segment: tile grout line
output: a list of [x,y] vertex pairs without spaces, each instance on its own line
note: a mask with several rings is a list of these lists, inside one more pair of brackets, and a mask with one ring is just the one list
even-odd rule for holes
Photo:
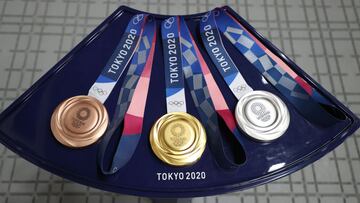
[[[9,200],[9,195],[11,191],[11,185],[12,185],[11,181],[12,181],[14,177],[14,173],[16,165],[16,162],[18,158],[18,156],[14,156],[13,161],[12,168],[9,180],[10,180],[10,183],[8,184],[7,191],[5,195],[5,202],[7,203]],[[11,68],[14,67],[16,55],[16,52],[14,52],[11,59],[9,70],[9,72],[5,86],[5,88],[9,88],[12,72]],[[23,26],[22,24],[24,21],[24,14],[26,10],[27,6],[27,3],[26,3],[23,8],[22,16],[20,16],[21,21],[19,25],[18,26],[19,30],[22,30]],[[17,34],[16,37],[16,41],[14,46],[14,50],[18,49],[19,45],[19,41],[21,34]],[[5,89],[4,94],[4,98],[8,97],[7,96],[7,92]],[[4,6],[4,12],[6,8]],[[18,82],[21,83],[21,81]]]
[[[314,67],[315,69],[317,80],[320,84],[321,82],[321,78],[319,73],[318,62],[317,57],[313,57],[315,67]],[[304,16],[307,23],[306,23],[308,28],[310,28],[310,25],[307,10],[305,3],[305,0],[302,0]],[[309,31],[310,42],[311,50],[314,55],[316,54],[314,44],[314,40],[311,31]],[[307,181],[305,177],[304,170],[302,170],[303,183],[304,187],[304,192],[305,190],[308,195],[307,190]],[[318,182],[317,181],[314,164],[310,164],[312,165],[308,167],[312,168],[311,169],[313,176],[314,182]],[[315,184],[315,190],[317,194],[319,191],[318,186],[319,185]],[[307,202],[309,202],[309,198],[307,194],[306,197]],[[317,197],[317,201],[320,203],[320,200],[318,196]]]
[[[353,184],[356,194],[360,194],[359,193],[354,175],[355,175],[353,169],[351,160],[347,159],[347,161],[349,165],[352,181],[355,183]],[[348,147],[347,142],[346,140],[343,144],[344,148],[345,146],[346,156],[348,157],[350,156]],[[341,73],[341,71],[338,59],[336,58],[334,58],[336,67],[338,72]],[[342,91],[346,91],[345,90],[343,79],[340,74],[339,78]],[[336,50],[334,42],[334,40],[330,40],[331,46],[335,55],[336,55]],[[329,27],[328,16],[327,12],[325,10],[324,12],[325,17],[327,24],[328,28]],[[347,103],[347,96],[345,93],[344,98],[345,103]],[[360,202],[360,196],[357,197],[358,202]],[[332,37],[332,32],[329,33],[330,37],[331,39]],[[322,0],[322,4],[324,4],[324,1]],[[334,151],[334,154],[336,154],[336,151]],[[344,201],[345,202],[346,202],[345,198]],[[345,16],[346,18],[346,13]]]

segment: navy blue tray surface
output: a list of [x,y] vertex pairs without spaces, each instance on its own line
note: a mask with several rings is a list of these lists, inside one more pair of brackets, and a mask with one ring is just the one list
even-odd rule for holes
[[[61,101],[72,96],[85,94],[98,75],[117,44],[129,20],[133,15],[142,12],[127,7],[121,6],[29,89],[7,108],[0,116],[0,141],[10,149],[31,162],[55,174],[80,183],[105,190],[135,195],[157,197],[187,197],[211,195],[249,188],[275,180],[302,168],[320,158],[340,144],[359,127],[359,119],[348,109],[319,85],[285,55],[259,34],[242,18],[228,7],[224,7],[265,45],[293,69],[297,73],[333,103],[344,116],[343,120],[331,126],[321,127],[313,124],[303,118],[279,92],[270,85],[261,82],[261,75],[230,43],[225,43],[226,48],[236,64],[238,64],[244,77],[250,78],[249,83],[255,89],[270,91],[282,98],[289,108],[291,121],[288,131],[280,138],[270,143],[262,143],[254,141],[244,135],[245,139],[243,155],[246,160],[237,171],[227,171],[218,167],[210,151],[206,149],[201,159],[195,165],[184,167],[173,167],[165,164],[155,157],[150,147],[148,134],[153,123],[162,115],[166,113],[163,66],[163,57],[161,40],[157,40],[156,51],[145,114],[143,133],[135,154],[130,162],[116,174],[111,176],[105,176],[101,174],[97,164],[97,151],[101,140],[91,146],[79,149],[71,149],[64,146],[55,140],[50,129],[50,118],[54,109]],[[204,13],[186,16],[187,23],[204,57],[227,101],[229,106],[233,111],[237,102],[214,66],[202,45],[198,30],[199,20]],[[122,81],[121,78],[114,92],[105,104],[111,116]],[[191,100],[191,96],[187,93],[188,112],[196,116],[196,110]],[[159,25],[167,16],[152,14]],[[114,136],[115,144],[119,136]],[[120,136],[121,126],[117,132]],[[162,38],[158,31],[158,39]],[[224,129],[223,134],[229,133]]]

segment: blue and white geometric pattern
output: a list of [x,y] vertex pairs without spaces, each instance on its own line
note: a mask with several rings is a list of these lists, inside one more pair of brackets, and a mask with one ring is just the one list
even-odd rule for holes
[[[283,90],[287,90],[287,94],[300,99],[308,100],[309,96],[301,86],[287,73],[273,60],[261,49],[259,45],[258,45],[241,29],[229,26],[227,26],[224,32],[224,34],[230,42],[236,46],[243,54],[247,59],[250,62],[255,66],[272,85],[277,86],[281,86]],[[219,26],[221,30],[222,26]]]
[[195,51],[193,46],[191,42],[184,38],[186,36],[181,36],[182,59],[183,67],[184,74],[192,97],[195,105],[197,108],[200,117],[202,121],[206,126],[207,130],[212,130],[214,133],[218,128],[218,124],[217,115],[214,108],[204,76],[201,70],[200,63],[195,55]]
[[[132,99],[133,93],[145,65],[147,56],[150,50],[150,43],[147,35],[144,33],[139,44],[137,49],[134,54],[127,72],[122,85],[116,106],[114,115],[111,123],[110,124],[111,129],[108,131],[111,132],[116,129],[123,119]],[[112,131],[112,128],[116,128],[114,129]]]

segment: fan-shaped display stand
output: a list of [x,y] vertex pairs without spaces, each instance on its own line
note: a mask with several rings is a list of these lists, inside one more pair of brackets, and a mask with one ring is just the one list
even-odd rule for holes
[[[110,191],[129,194],[156,197],[184,197],[212,195],[251,187],[271,181],[289,174],[315,161],[340,144],[359,127],[359,120],[344,106],[315,82],[295,64],[269,42],[258,34],[248,23],[228,7],[225,7],[230,13],[272,51],[276,54],[296,72],[326,96],[344,115],[344,119],[332,126],[322,127],[315,125],[303,118],[281,94],[269,84],[264,84],[259,73],[229,42],[225,42],[225,47],[239,68],[243,75],[254,89],[272,92],[281,98],[289,108],[291,119],[289,128],[283,136],[271,143],[261,143],[253,140],[244,135],[243,154],[237,154],[235,158],[246,160],[237,171],[227,171],[218,167],[208,147],[199,161],[195,165],[184,167],[174,167],[164,164],[153,154],[149,142],[149,132],[152,125],[158,118],[166,113],[163,55],[160,32],[160,22],[170,16],[154,15],[159,29],[149,93],[146,106],[144,126],[141,140],[131,161],[114,175],[110,176],[105,176],[100,173],[97,162],[97,152],[100,141],[88,147],[77,149],[68,148],[58,143],[50,131],[50,120],[52,112],[61,101],[76,95],[85,95],[105,64],[115,48],[128,22],[133,15],[142,12],[125,7],[120,7],[78,45],[0,115],[0,141],[10,149],[31,162],[53,173],[63,177],[83,184]],[[203,13],[186,16],[188,26],[232,111],[234,110],[237,101],[228,88],[208,56],[201,41],[199,34],[199,20]],[[111,116],[118,96],[122,80],[121,78],[113,93],[105,104]],[[197,112],[188,91],[186,91],[189,114],[197,116]],[[114,147],[120,136],[121,126],[118,130],[110,147]],[[230,134],[222,124],[224,135]],[[229,145],[236,140],[226,140]]]

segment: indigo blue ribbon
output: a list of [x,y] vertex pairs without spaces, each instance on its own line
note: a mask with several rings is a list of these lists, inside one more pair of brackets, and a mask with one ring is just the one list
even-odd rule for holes
[[134,53],[139,44],[139,40],[142,36],[144,24],[147,18],[148,14],[136,14],[130,21],[115,50],[104,67],[101,73],[96,80],[96,81],[89,90],[88,95],[92,96],[96,98],[103,103],[105,102],[108,97],[126,68]]
[[225,48],[222,41],[220,34],[217,28],[216,22],[214,17],[213,12],[210,11],[201,19],[200,24],[200,34],[204,45],[211,59],[215,65],[230,89],[236,98],[239,99],[245,94],[254,90],[247,84],[247,83],[243,77],[235,64],[232,60]]
[[[98,154],[99,166],[103,174],[114,174],[121,168],[126,165],[133,155],[140,139],[140,134],[133,135],[129,134],[124,135],[125,128],[128,132],[128,124],[141,128],[136,130],[142,131],[142,119],[140,122],[140,126],[137,126],[138,120],[134,123],[128,122],[124,125],[124,130],[119,142],[115,153],[113,157],[110,169],[107,169],[104,163],[105,155],[111,138],[117,129],[127,116],[128,120],[136,117],[137,116],[128,115],[127,112],[131,104],[134,93],[136,90],[139,80],[145,71],[144,69],[148,62],[151,53],[151,49],[154,49],[153,44],[155,33],[156,24],[154,20],[149,19],[145,26],[143,35],[142,35],[140,44],[133,57],[132,56],[131,64],[128,71],[121,88],[113,119],[112,120],[101,143]],[[139,106],[139,108],[143,108],[146,106]]]
[[[209,146],[219,166],[225,169],[234,169],[238,168],[239,164],[232,158],[228,155],[222,139],[218,121],[219,118],[213,102],[209,92],[208,86],[202,70],[201,63],[195,49],[196,45],[186,24],[185,20],[181,17],[180,24],[180,36],[182,55],[182,63],[186,81],[190,91],[202,123],[205,125]],[[233,134],[234,128],[237,132],[234,122],[232,123],[233,129],[230,129]]]
[[276,88],[297,110],[301,114],[308,120],[316,124],[324,126],[329,126],[340,120],[330,114],[324,106],[331,108],[330,103],[320,94],[314,94],[310,95],[298,82],[279,66],[253,39],[246,29],[229,14],[223,9],[216,9],[213,11],[205,15],[203,19],[205,23],[210,21],[213,27],[213,29],[221,31],[224,35],[257,70],[264,76],[266,80]]
[[184,77],[182,69],[181,50],[180,44],[179,29],[179,17],[170,17],[162,22],[161,29],[162,41],[164,57],[164,67],[166,86],[166,94],[167,112],[186,112],[186,105],[184,85]]

